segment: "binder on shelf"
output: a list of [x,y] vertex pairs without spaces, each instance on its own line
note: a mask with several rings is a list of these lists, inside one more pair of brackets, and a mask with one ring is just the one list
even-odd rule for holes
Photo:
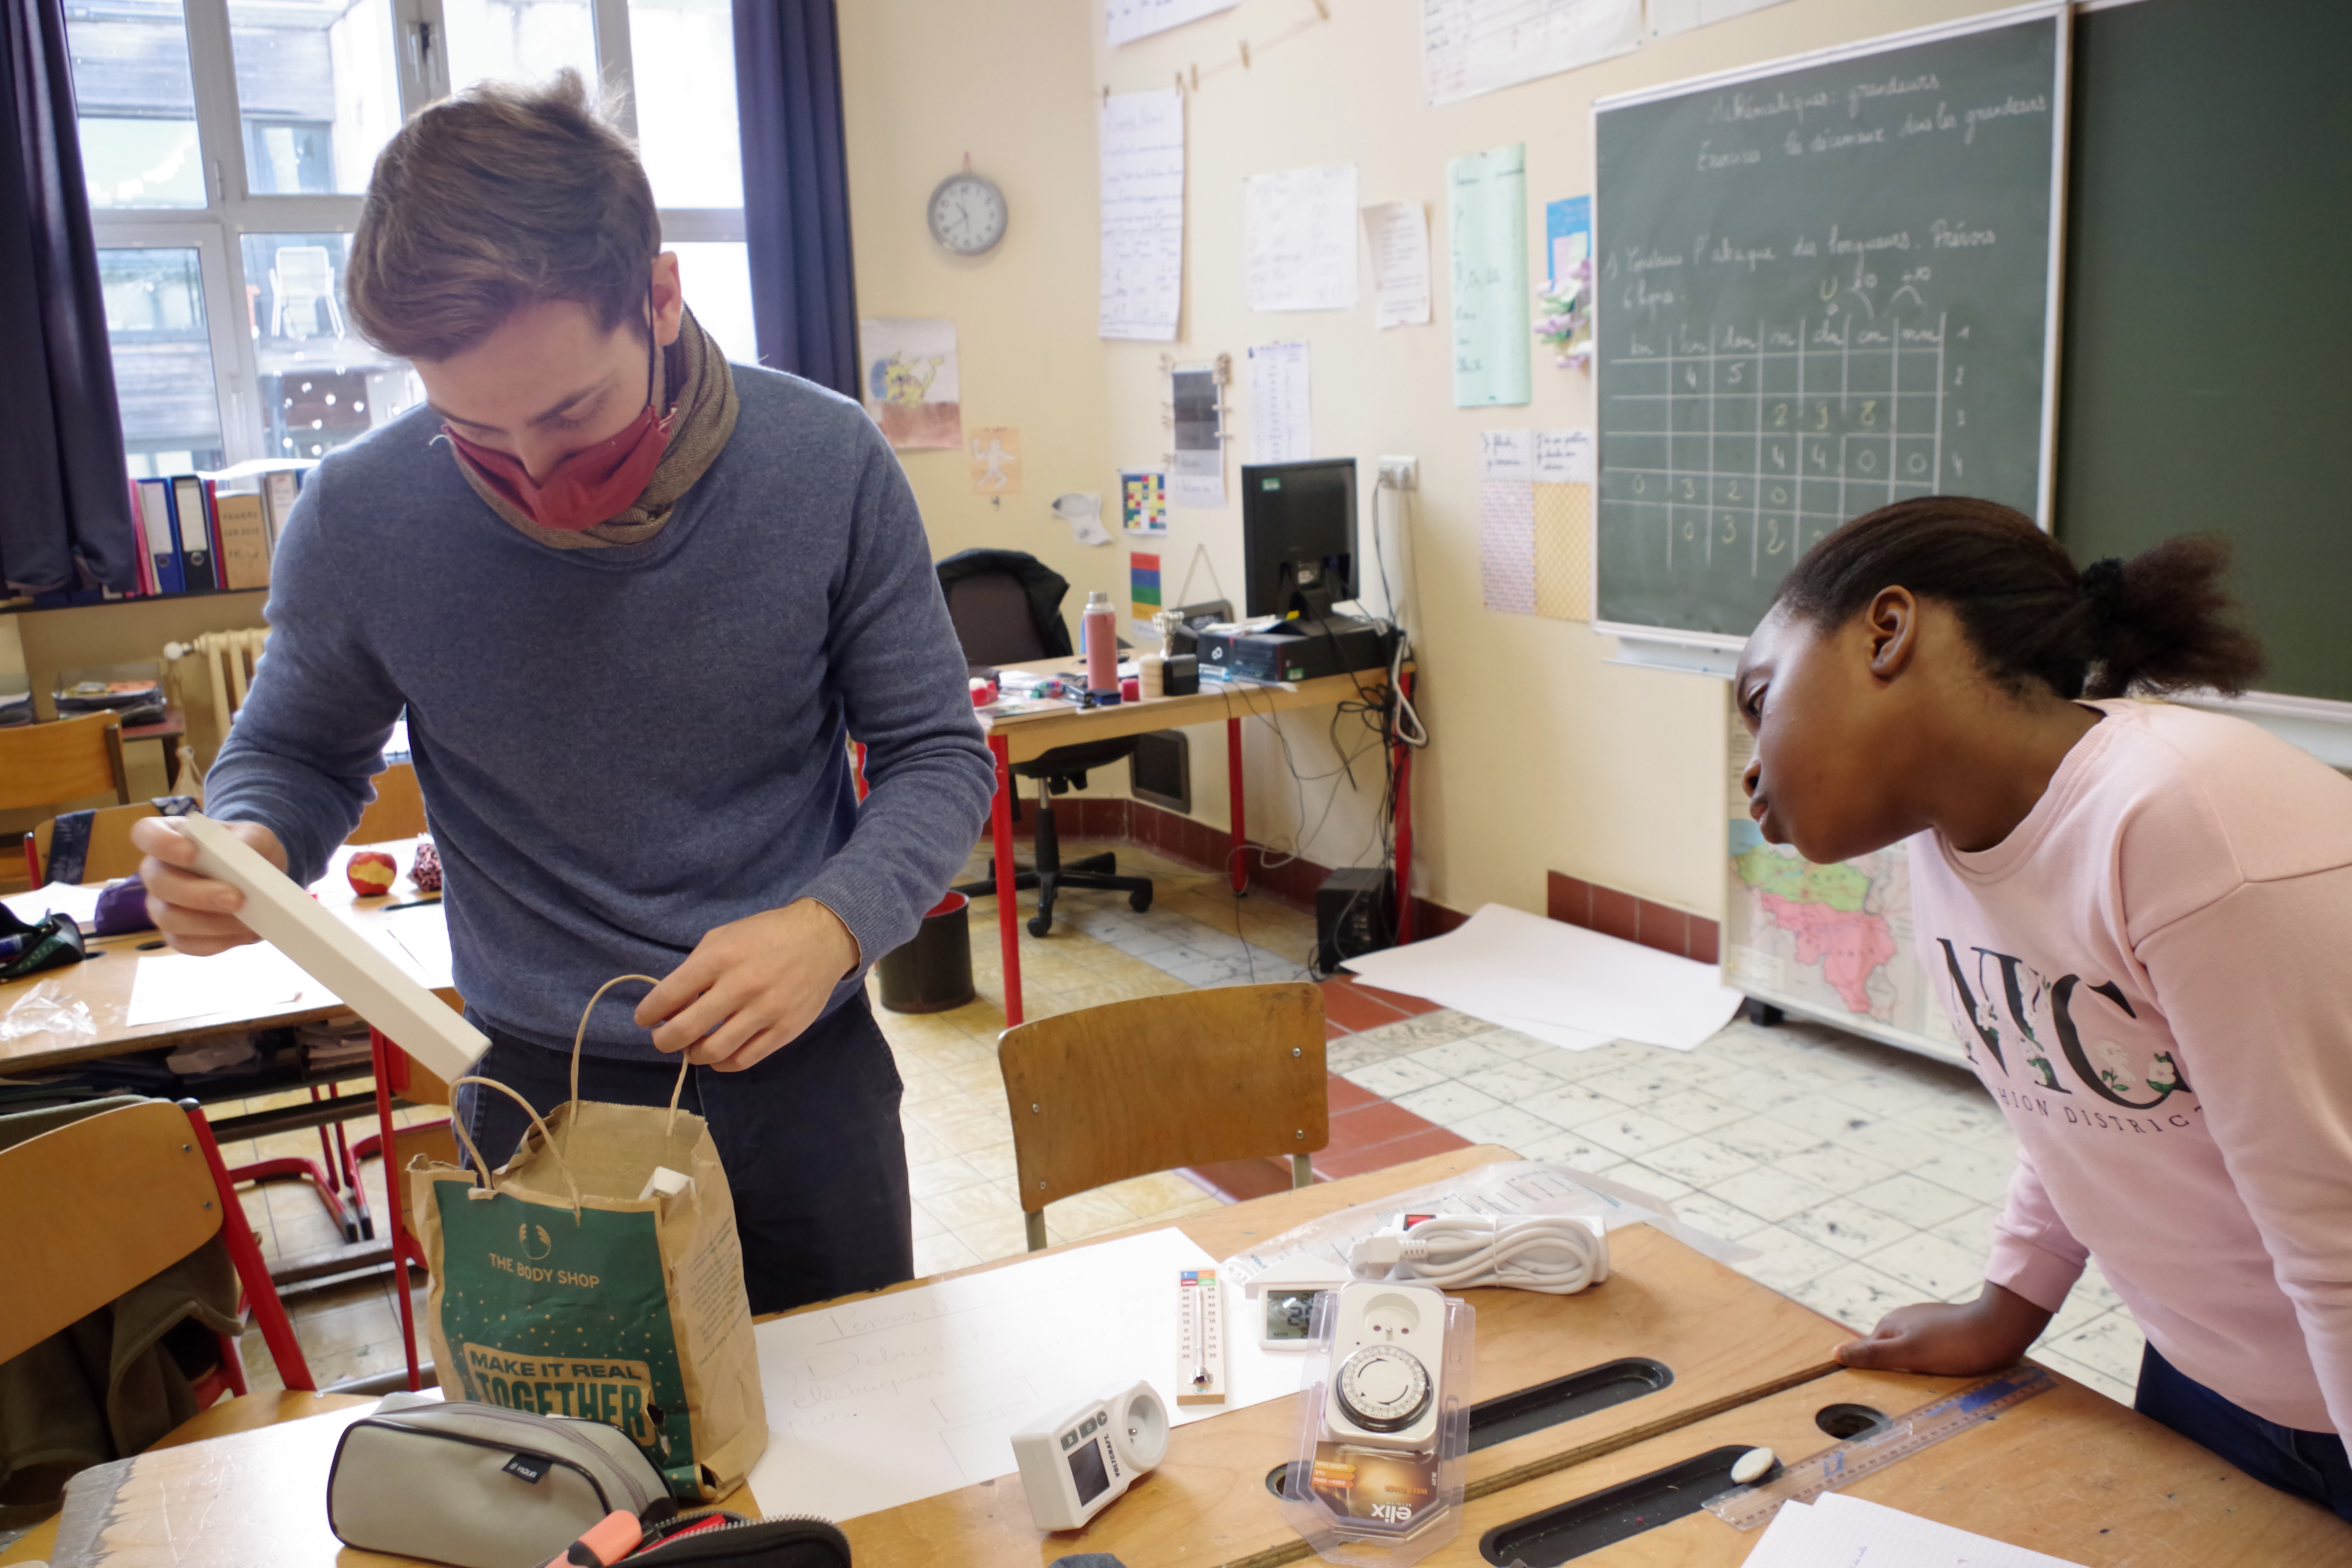
[[213,511],[218,530],[220,552],[217,558],[225,590],[236,591],[268,587],[270,580],[271,554],[268,532],[264,498],[258,493],[215,494]]
[[139,500],[138,514],[144,542],[156,584],[156,591],[161,594],[184,593],[186,584],[171,501],[172,481],[163,479],[142,479],[135,482]]
[[267,505],[267,521],[268,544],[273,555],[299,489],[302,469],[276,469],[263,476],[263,491]]
[[193,474],[176,478],[171,481],[172,506],[180,546],[186,593],[213,593],[220,588],[212,549],[210,521],[204,481]]

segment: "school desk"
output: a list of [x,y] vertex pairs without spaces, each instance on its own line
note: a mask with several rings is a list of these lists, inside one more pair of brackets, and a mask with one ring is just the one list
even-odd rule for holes
[[[2255,1481],[2202,1447],[2063,1376],[2058,1386],[1843,1488],[1850,1495],[2093,1568],[2211,1568],[2215,1565],[2313,1565],[2352,1562],[2352,1527],[2323,1509]],[[1819,1413],[1835,1405],[1859,1405],[1895,1417],[1942,1399],[1976,1380],[1841,1370],[1577,1468],[1468,1502],[1461,1535],[1423,1562],[1423,1568],[1486,1568],[1479,1542],[1487,1532],[1724,1447],[1769,1446],[1784,1462],[1816,1453],[1836,1442],[1818,1425]],[[1575,1568],[1727,1568],[1743,1562],[1763,1531],[1743,1532],[1700,1510],[1572,1560]]]
[[[1486,1399],[1626,1357],[1645,1356],[1674,1370],[1673,1383],[1625,1403],[1505,1441],[1472,1456],[1473,1488],[1507,1488],[1822,1375],[1842,1330],[1644,1226],[1612,1233],[1613,1276],[1598,1289],[1567,1299],[1500,1289],[1470,1292],[1478,1310],[1475,1397]],[[1297,1415],[1295,1396],[1237,1411],[1175,1430],[1167,1460],[1086,1531],[1049,1536],[1034,1528],[1018,1482],[1003,1478],[845,1522],[858,1561],[898,1568],[1034,1565],[1080,1549],[1113,1552],[1129,1567],[1289,1561],[1305,1554],[1265,1487],[1266,1474],[1295,1456]],[[294,1394],[264,1409],[320,1410],[316,1417],[154,1452],[136,1467],[123,1494],[143,1500],[136,1521],[118,1510],[114,1529],[142,1568],[270,1563],[276,1568],[354,1568],[404,1561],[340,1549],[324,1524],[324,1482],[336,1436],[369,1406]],[[1186,1217],[1179,1226],[1213,1256],[1223,1257],[1324,1214],[1514,1155],[1487,1145]],[[0,1564],[39,1558],[55,1539],[51,1523],[0,1559]],[[244,1415],[234,1406],[199,1417],[189,1435],[240,1425]],[[167,1540],[168,1522],[202,1512],[203,1536]],[[760,1504],[744,1489],[721,1505],[756,1515]]]
[[[1278,685],[1222,684],[1204,679],[1195,695],[1142,700],[1101,709],[1077,709],[982,721],[996,764],[996,789],[991,816],[1007,1026],[1024,1021],[1018,952],[1019,921],[1012,824],[1014,780],[1010,768],[1059,747],[1223,720],[1226,726],[1231,827],[1226,872],[1235,895],[1247,889],[1242,729],[1245,719],[1378,698],[1389,684],[1386,669],[1370,669]],[[1411,901],[1412,832],[1410,786],[1412,747],[1393,745],[1395,862],[1400,942],[1412,940],[1413,917]],[[1084,679],[1084,659],[1063,658],[1003,667]],[[1412,693],[1413,672],[1409,666],[1402,677],[1406,696]]]
[[[49,996],[87,1004],[98,1029],[95,1037],[68,1037],[54,1033],[38,1033],[0,1042],[0,1076],[53,1069],[79,1062],[162,1047],[173,1047],[251,1030],[298,1026],[349,1012],[339,1001],[258,1002],[225,981],[216,1010],[202,1015],[133,1026],[126,1019],[141,945],[161,942],[159,932],[147,931],[89,942],[89,951],[109,955],[0,985],[0,1017],[31,991],[47,984]],[[404,879],[394,893],[364,900],[353,893],[341,868],[358,848],[376,848],[392,854],[404,870],[414,860],[415,839],[339,849],[325,877],[311,887],[318,900],[361,931],[387,926],[439,928],[439,905],[389,911],[421,896]],[[446,969],[404,963],[404,969],[454,1006],[457,999]]]

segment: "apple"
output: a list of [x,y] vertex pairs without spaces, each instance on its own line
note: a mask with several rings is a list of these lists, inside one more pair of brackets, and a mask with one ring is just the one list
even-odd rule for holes
[[397,861],[389,854],[380,851],[362,850],[353,854],[347,867],[347,877],[355,893],[362,897],[387,894],[399,878]]

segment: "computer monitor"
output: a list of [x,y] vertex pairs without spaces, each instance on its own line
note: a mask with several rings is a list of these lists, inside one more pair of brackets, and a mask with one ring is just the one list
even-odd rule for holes
[[1250,617],[1297,614],[1309,620],[1328,617],[1334,605],[1356,598],[1356,462],[1350,458],[1244,466],[1241,470],[1245,580],[1244,614]]

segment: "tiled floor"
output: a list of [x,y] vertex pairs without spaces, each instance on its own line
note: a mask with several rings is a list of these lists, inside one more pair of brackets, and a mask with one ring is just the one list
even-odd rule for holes
[[[1972,1297],[2013,1155],[2007,1126],[1969,1074],[1822,1026],[1734,1024],[1691,1054],[1621,1044],[1573,1054],[1425,1004],[1341,982],[1326,987],[1335,1145],[1315,1163],[1326,1177],[1391,1164],[1464,1142],[1496,1142],[1633,1184],[1671,1200],[1683,1219],[1758,1249],[1742,1271],[1860,1330],[1907,1301]],[[950,1013],[911,1017],[877,1010],[907,1083],[904,1115],[915,1203],[915,1268],[923,1274],[1014,1254],[1024,1247],[1008,1116],[994,1057],[1003,994],[992,903],[974,906],[971,945],[980,1000]],[[1214,876],[1120,845],[1121,865],[1154,878],[1154,909],[1136,916],[1120,894],[1067,893],[1049,938],[1020,937],[1024,988],[1029,1016],[1201,986],[1305,978],[1313,920],[1261,897],[1234,900]],[[391,1286],[374,1279],[313,1289],[291,1300],[306,1354],[321,1381],[397,1368],[402,1355]],[[2128,1402],[2142,1340],[2095,1268],[2078,1287],[2034,1353],[2100,1392]],[[1065,1241],[1212,1206],[1220,1200],[1185,1174],[1164,1172],[1050,1205],[1048,1234]],[[318,1205],[289,1183],[245,1199],[268,1249],[284,1254],[325,1245],[334,1235]],[[272,1382],[257,1334],[247,1334],[247,1360],[259,1383]],[[381,1205],[381,1173],[369,1167],[373,1200]],[[1223,1168],[1204,1178],[1234,1192]]]

